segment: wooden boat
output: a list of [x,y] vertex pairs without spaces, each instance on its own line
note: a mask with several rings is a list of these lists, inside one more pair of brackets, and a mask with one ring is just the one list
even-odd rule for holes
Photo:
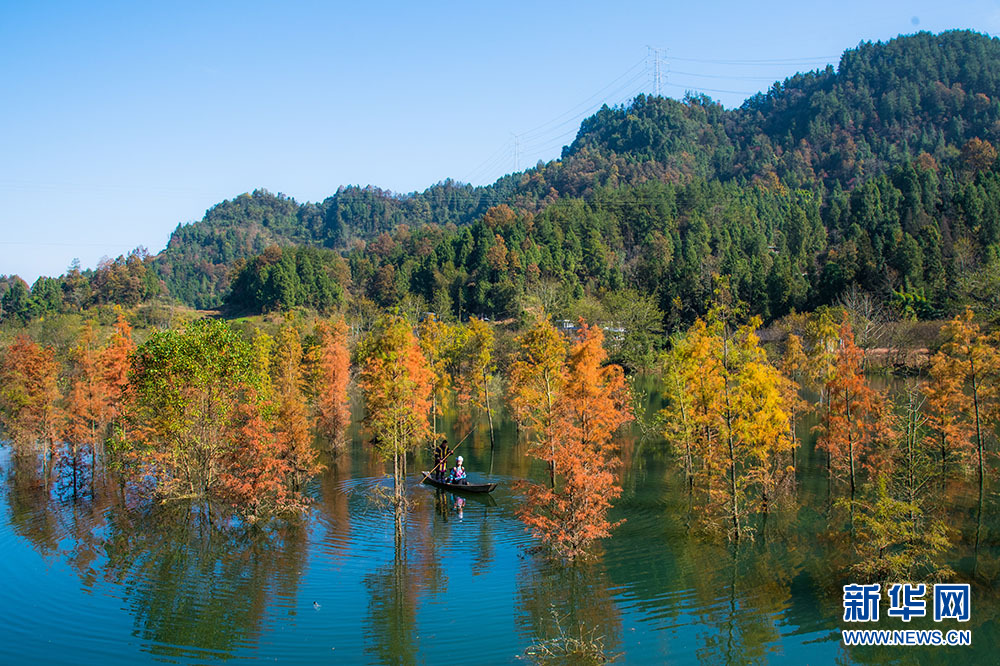
[[473,484],[459,484],[449,483],[445,481],[434,479],[429,472],[422,471],[423,477],[422,482],[433,486],[451,491],[463,493],[491,493],[496,487],[498,483]]

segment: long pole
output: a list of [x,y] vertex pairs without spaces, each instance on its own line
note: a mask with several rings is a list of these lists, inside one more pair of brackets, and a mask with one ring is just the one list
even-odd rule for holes
[[452,448],[446,452],[446,453],[442,458],[432,469],[430,473],[432,474],[438,470],[442,465],[445,465],[448,459],[474,431],[470,430],[470,432]]

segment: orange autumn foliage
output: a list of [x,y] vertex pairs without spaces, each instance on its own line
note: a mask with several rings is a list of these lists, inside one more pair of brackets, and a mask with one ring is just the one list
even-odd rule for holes
[[409,324],[401,318],[391,317],[382,321],[369,338],[363,341],[359,354],[362,364],[359,383],[365,398],[367,413],[365,423],[373,435],[373,443],[382,457],[393,461],[394,499],[397,509],[403,506],[402,495],[406,453],[413,450],[431,434],[429,416],[433,386],[433,375]]
[[949,466],[965,467],[972,464],[976,449],[974,441],[974,426],[966,416],[972,411],[971,402],[965,392],[966,375],[965,365],[946,353],[940,351],[931,358],[929,373],[930,379],[921,387],[926,398],[926,413],[940,457],[942,482],[947,477]]
[[555,423],[547,446],[538,446],[532,453],[559,469],[559,483],[556,488],[533,484],[527,487],[527,502],[519,514],[524,523],[559,556],[571,560],[583,555],[594,541],[608,536],[617,524],[609,521],[607,516],[612,500],[621,494],[617,473],[619,462],[613,436],[620,426],[634,419],[622,368],[616,365],[604,366],[606,355],[603,345],[603,334],[599,328],[582,325],[578,339],[572,346],[566,368],[566,381],[557,403]]
[[334,448],[342,448],[351,420],[348,386],[350,379],[350,358],[348,348],[348,327],[341,318],[331,324],[320,322],[316,325],[317,346],[314,350],[315,358],[314,390],[316,397],[317,425],[319,431],[332,442]]
[[289,466],[289,473],[294,490],[298,491],[306,480],[319,470],[313,445],[307,415],[307,407],[303,389],[304,378],[302,369],[303,351],[298,330],[288,322],[281,327],[275,341],[275,357],[272,364],[274,374],[272,378],[277,416],[273,431],[275,448]]
[[829,453],[832,473],[848,475],[852,495],[857,488],[857,466],[868,455],[880,427],[885,422],[882,418],[883,398],[868,384],[863,371],[863,352],[855,343],[852,329],[845,316],[839,330],[840,341],[832,374],[826,382],[828,397],[828,408],[819,427],[820,433],[816,447]]
[[130,367],[130,357],[136,348],[132,338],[132,329],[124,317],[123,312],[118,311],[115,330],[100,356],[100,365],[102,369],[106,403],[104,416],[108,423],[114,423],[118,418],[121,412],[127,386]]
[[90,321],[84,325],[77,342],[70,354],[71,363],[70,384],[66,407],[67,417],[64,430],[64,436],[75,448],[78,443],[95,443],[106,423],[107,389],[101,367],[95,332]]
[[240,508],[240,512],[250,523],[283,512],[301,512],[306,506],[303,496],[291,488],[288,478],[295,478],[296,469],[292,458],[275,451],[275,442],[263,413],[263,405],[253,390],[247,390],[246,395],[237,408],[230,432],[234,454],[227,457],[225,467],[219,477],[219,497],[232,506]]
[[953,405],[962,420],[954,424],[960,428],[952,432],[953,438],[964,435],[959,424],[963,422],[973,439],[971,445],[975,453],[975,461],[981,496],[984,490],[984,482],[986,474],[986,441],[992,425],[997,422],[1000,411],[1000,393],[997,379],[1000,374],[1000,354],[997,334],[989,335],[981,331],[980,326],[973,321],[973,313],[969,308],[964,313],[957,316],[943,326],[941,332],[944,342],[934,361],[946,367],[950,386],[946,389],[947,395],[939,396]]
[[[515,420],[535,436],[535,446],[553,446],[557,402],[565,383],[566,343],[555,328],[543,318],[539,318],[531,328],[518,338],[519,349],[516,356],[510,364],[507,398]],[[549,455],[550,485],[555,486],[555,469],[551,449]]]
[[47,347],[43,348],[23,333],[15,338],[0,361],[0,423],[3,427],[4,437],[12,441],[17,452],[27,453],[35,450],[33,445],[41,441],[46,441],[51,445],[57,438],[61,421],[61,415],[58,405],[60,394],[57,382],[59,369],[53,348]]

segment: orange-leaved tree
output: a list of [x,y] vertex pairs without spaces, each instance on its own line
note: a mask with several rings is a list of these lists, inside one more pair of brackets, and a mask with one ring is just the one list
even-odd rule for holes
[[303,483],[318,471],[315,451],[312,446],[304,392],[303,351],[299,332],[292,322],[288,321],[281,326],[275,341],[274,356],[271,363],[273,393],[277,416],[274,428],[275,444],[280,456],[287,460],[294,490],[298,491]]
[[882,418],[883,398],[869,385],[863,371],[863,352],[855,343],[852,329],[845,316],[839,330],[839,345],[832,374],[826,382],[827,408],[823,415],[817,447],[828,453],[832,472],[848,475],[852,497],[856,493],[858,464],[870,451],[874,436]]
[[229,434],[232,444],[231,455],[227,456],[219,478],[219,496],[228,506],[236,507],[244,518],[253,523],[277,514],[301,512],[305,507],[304,496],[293,487],[300,482],[292,459],[278,451],[267,419],[268,407],[253,387],[244,387],[244,393],[233,414]]
[[420,346],[434,377],[431,399],[431,428],[433,439],[437,439],[438,428],[437,421],[439,415],[443,415],[443,410],[452,386],[452,376],[450,367],[453,363],[456,353],[456,328],[440,321],[435,316],[428,316],[419,324],[419,340]]
[[129,379],[130,357],[137,347],[132,338],[132,328],[119,309],[114,332],[101,353],[100,361],[106,393],[105,417],[108,423],[113,425],[118,418],[121,411]]
[[92,443],[96,441],[100,431],[106,420],[107,390],[100,364],[99,351],[92,322],[87,321],[82,328],[75,344],[70,351],[70,382],[66,405],[65,437],[74,446],[80,443]]
[[367,339],[362,341],[358,353],[361,368],[359,384],[364,395],[367,412],[365,422],[373,435],[373,443],[383,458],[393,460],[394,500],[397,512],[404,508],[403,487],[405,472],[405,456],[431,434],[428,418],[433,382],[433,375],[408,322],[401,318],[390,316],[380,321]]
[[949,464],[964,467],[971,464],[976,448],[973,442],[974,427],[968,417],[973,410],[971,401],[965,390],[967,364],[940,349],[932,356],[928,370],[929,380],[921,387],[926,400],[926,411],[929,425],[936,443],[940,459],[940,483],[944,485],[949,473]]
[[556,418],[550,441],[534,449],[540,457],[556,467],[560,483],[554,488],[539,483],[527,486],[527,501],[520,513],[521,518],[537,537],[541,538],[557,555],[571,560],[583,554],[595,540],[609,536],[616,523],[609,522],[607,515],[612,501],[622,492],[617,478],[619,462],[613,436],[622,425],[632,420],[631,402],[622,368],[616,365],[605,366],[606,353],[600,328],[582,325],[577,341],[572,345],[567,365],[565,383],[558,400]]
[[518,349],[510,365],[508,380],[508,402],[517,421],[526,426],[535,437],[536,445],[549,447],[548,457],[550,480],[550,486],[554,488],[556,470],[554,457],[556,408],[565,383],[566,342],[554,327],[540,316],[531,328],[517,339]]
[[350,358],[348,346],[348,328],[343,319],[338,319],[330,323],[320,321],[316,326],[317,345],[314,349],[314,373],[313,390],[315,395],[318,429],[332,444],[335,449],[341,448],[345,441],[351,418],[348,390],[350,379]]
[[13,443],[15,451],[20,454],[37,453],[39,443],[46,442],[52,455],[60,426],[61,414],[58,405],[60,394],[58,384],[59,367],[52,348],[40,346],[24,334],[19,334],[6,350],[0,362],[0,422],[3,426],[4,436]]
[[781,360],[780,367],[783,378],[780,388],[789,418],[789,434],[791,442],[791,465],[795,468],[795,452],[797,447],[796,436],[796,427],[799,415],[804,413],[810,409],[810,404],[800,396],[800,386],[799,382],[806,373],[808,366],[808,360],[800,336],[791,333],[787,336],[785,350]]
[[96,334],[91,322],[87,321],[82,328],[75,345],[70,352],[70,385],[66,403],[66,417],[63,438],[68,441],[73,480],[73,494],[77,492],[81,445],[90,447],[92,474],[94,470],[99,439],[103,439],[107,418],[108,389],[100,363],[100,354],[96,341]]

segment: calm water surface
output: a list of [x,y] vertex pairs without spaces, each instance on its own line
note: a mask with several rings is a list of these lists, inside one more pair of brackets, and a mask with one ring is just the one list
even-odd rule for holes
[[[623,437],[624,490],[612,517],[626,520],[591,562],[567,568],[550,564],[532,551],[533,542],[514,515],[520,500],[513,483],[520,479],[544,480],[545,470],[527,459],[510,423],[503,423],[493,456],[482,424],[461,449],[473,478],[488,477],[501,483],[490,503],[463,499],[416,484],[417,469],[428,466],[426,458],[411,462],[409,495],[414,504],[400,533],[389,511],[370,502],[373,489],[389,486],[382,465],[358,442],[347,455],[327,461],[327,469],[310,490],[316,501],[304,525],[252,536],[225,534],[202,527],[180,511],[139,514],[124,509],[115,482],[98,480],[94,498],[78,500],[45,490],[34,470],[21,468],[4,450],[0,460],[4,483],[0,485],[0,603],[5,617],[0,663],[134,664],[259,661],[295,663],[517,663],[527,647],[562,631],[601,638],[607,651],[627,663],[861,662],[882,663],[999,663],[997,502],[992,492],[978,526],[975,497],[958,487],[950,521],[960,538],[950,563],[973,586],[972,621],[961,626],[882,620],[877,628],[971,628],[972,648],[850,649],[840,646],[841,585],[850,581],[844,570],[852,561],[846,531],[832,504],[821,458],[807,445],[800,455],[798,503],[756,524],[756,538],[735,548],[699,533],[682,482],[663,442],[636,432]],[[451,442],[461,438],[472,426],[448,422]]]

